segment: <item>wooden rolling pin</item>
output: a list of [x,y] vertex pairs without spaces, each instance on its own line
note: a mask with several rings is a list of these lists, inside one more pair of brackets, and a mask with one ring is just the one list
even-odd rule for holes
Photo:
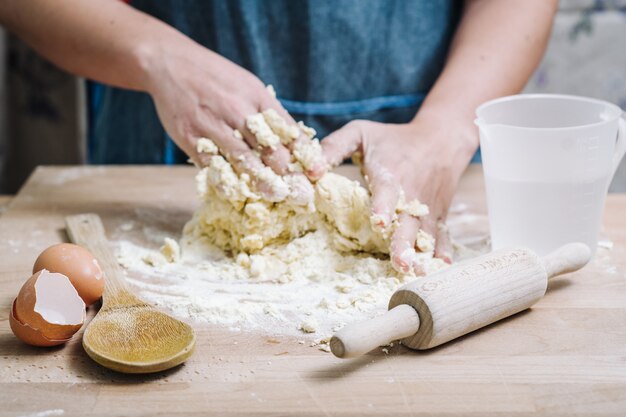
[[571,243],[542,258],[530,250],[523,248],[496,251],[450,267],[437,273],[416,280],[403,286],[392,295],[388,312],[369,321],[349,325],[337,332],[329,343],[334,355],[341,358],[353,357],[364,354],[379,346],[401,339],[403,345],[416,349],[427,349],[437,346],[531,307],[536,302],[546,293],[548,279],[561,274],[578,270],[589,262],[591,255],[590,249],[582,243]]

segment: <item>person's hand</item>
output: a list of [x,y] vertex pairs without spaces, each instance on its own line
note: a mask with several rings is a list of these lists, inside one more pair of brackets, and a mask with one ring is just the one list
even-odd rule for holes
[[[285,197],[285,187],[277,187],[273,173],[282,176],[291,176],[291,196],[304,202],[312,199],[313,190],[309,181],[302,173],[290,172],[291,153],[289,149],[295,142],[287,146],[279,143],[274,148],[259,146],[255,137],[246,126],[246,117],[272,108],[289,123],[295,125],[294,121],[260,80],[248,71],[215,53],[191,42],[175,50],[169,50],[149,62],[150,68],[149,92],[153,98],[160,119],[168,134],[195,163],[201,166],[207,165],[212,156],[196,151],[197,139],[205,137],[211,139],[237,172],[249,174],[257,190],[270,201],[282,201]],[[302,135],[295,141],[309,139]],[[266,165],[274,172],[267,172]]]
[[323,151],[328,165],[316,167],[315,176],[320,176],[330,167],[338,165],[345,159],[356,152],[362,152],[362,170],[372,194],[372,213],[382,229],[390,227],[402,190],[407,202],[415,198],[429,206],[429,214],[419,218],[412,216],[405,212],[399,215],[397,228],[391,238],[390,255],[393,266],[398,270],[405,273],[411,270],[419,275],[425,272],[417,255],[416,237],[420,228],[436,238],[434,255],[450,263],[452,256],[452,249],[445,222],[449,206],[460,177],[475,150],[469,141],[449,136],[453,133],[441,125],[416,120],[408,124],[385,124],[361,120],[352,122],[328,136],[322,142]]

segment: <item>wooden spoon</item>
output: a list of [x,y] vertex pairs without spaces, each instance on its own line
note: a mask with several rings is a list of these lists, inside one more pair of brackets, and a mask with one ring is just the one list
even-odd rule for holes
[[187,324],[160,311],[131,293],[127,286],[121,269],[109,248],[102,223],[98,215],[92,214],[82,214],[65,217],[69,237],[72,241],[88,249],[97,258],[106,278],[102,307],[89,324],[83,335],[83,346],[88,355],[99,364],[116,371],[127,373],[148,373],[162,371],[181,364],[192,354],[195,344],[194,330]]

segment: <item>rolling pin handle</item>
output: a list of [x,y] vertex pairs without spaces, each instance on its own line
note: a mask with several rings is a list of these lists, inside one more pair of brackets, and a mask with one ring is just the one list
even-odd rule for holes
[[414,335],[419,329],[420,321],[419,316],[414,308],[406,304],[400,304],[382,315],[366,322],[355,323],[347,326],[337,332],[330,340],[330,347],[332,352],[336,357],[343,358],[348,358],[362,355],[380,346],[385,345],[393,341]]
[[546,256],[541,258],[542,264],[547,274],[549,279],[555,276],[575,271],[585,266],[591,260],[591,250],[586,244],[580,243],[570,243],[563,246]]

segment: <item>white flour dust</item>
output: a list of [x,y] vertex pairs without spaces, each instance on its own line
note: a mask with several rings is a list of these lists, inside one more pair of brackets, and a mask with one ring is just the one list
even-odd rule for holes
[[[331,235],[327,228],[320,228],[285,244],[269,246],[254,254],[231,257],[205,239],[185,237],[181,239],[181,259],[171,263],[159,249],[149,249],[124,240],[118,242],[118,259],[128,272],[128,279],[146,299],[182,318],[197,322],[223,326],[234,331],[245,329],[261,332],[268,335],[288,335],[302,340],[328,351],[327,340],[334,332],[348,323],[374,317],[386,311],[389,298],[397,288],[415,277],[399,275],[391,266],[388,258],[364,253],[341,253],[334,248]],[[487,250],[489,242],[484,228],[486,216],[474,216],[452,209],[450,217],[452,235],[464,234],[463,245],[455,245],[456,260],[474,256]],[[129,224],[122,224],[120,230],[130,230]]]

